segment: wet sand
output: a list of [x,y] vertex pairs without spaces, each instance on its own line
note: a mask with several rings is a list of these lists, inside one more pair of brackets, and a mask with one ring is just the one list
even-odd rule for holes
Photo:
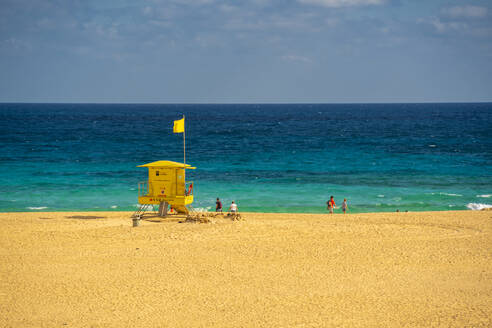
[[492,327],[492,212],[457,211],[451,212],[392,213],[318,215],[243,213],[244,221],[235,222],[220,218],[209,224],[179,223],[175,220],[143,221],[140,227],[133,228],[129,212],[59,213],[0,213],[0,327],[340,327]]

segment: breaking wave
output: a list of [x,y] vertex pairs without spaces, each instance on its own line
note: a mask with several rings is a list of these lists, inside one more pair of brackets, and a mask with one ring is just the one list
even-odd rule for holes
[[466,205],[467,208],[471,210],[480,210],[488,208],[492,208],[492,205],[479,203],[470,203]]

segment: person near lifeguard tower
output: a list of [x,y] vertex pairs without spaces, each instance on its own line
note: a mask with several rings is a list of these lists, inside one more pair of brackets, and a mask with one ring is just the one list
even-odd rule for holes
[[187,195],[188,196],[193,194],[193,183],[190,183],[187,190],[185,187],[185,195]]
[[237,205],[233,200],[230,206],[230,212],[234,214],[235,213],[237,213],[238,209]]
[[222,212],[222,204],[219,198],[217,198],[216,203],[216,212]]
[[330,200],[327,201],[327,208],[330,214],[334,214],[333,213],[334,208],[336,208],[336,203],[335,205],[334,197],[332,196],[330,196]]
[[344,200],[341,206],[342,208],[343,213],[345,214],[348,208],[347,201],[345,197]]

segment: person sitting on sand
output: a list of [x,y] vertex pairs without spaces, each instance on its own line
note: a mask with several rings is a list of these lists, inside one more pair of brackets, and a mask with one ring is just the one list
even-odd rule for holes
[[233,200],[230,206],[230,212],[234,214],[237,213],[238,208],[237,207],[237,203],[236,205],[234,201]]
[[336,208],[336,203],[335,205],[334,197],[332,196],[330,196],[330,200],[328,201],[327,202],[327,208],[330,214],[334,214],[333,213],[334,208]]
[[216,203],[216,212],[222,212],[222,204],[219,198],[217,198]]
[[345,214],[347,209],[348,209],[347,201],[345,197],[344,200],[341,206],[342,208],[343,214]]

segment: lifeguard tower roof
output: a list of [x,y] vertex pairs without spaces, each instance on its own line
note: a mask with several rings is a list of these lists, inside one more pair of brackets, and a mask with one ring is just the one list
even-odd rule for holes
[[153,162],[137,166],[138,167],[151,167],[170,168],[181,168],[192,169],[196,169],[196,167],[192,167],[191,165],[172,161],[156,161],[154,162]]

